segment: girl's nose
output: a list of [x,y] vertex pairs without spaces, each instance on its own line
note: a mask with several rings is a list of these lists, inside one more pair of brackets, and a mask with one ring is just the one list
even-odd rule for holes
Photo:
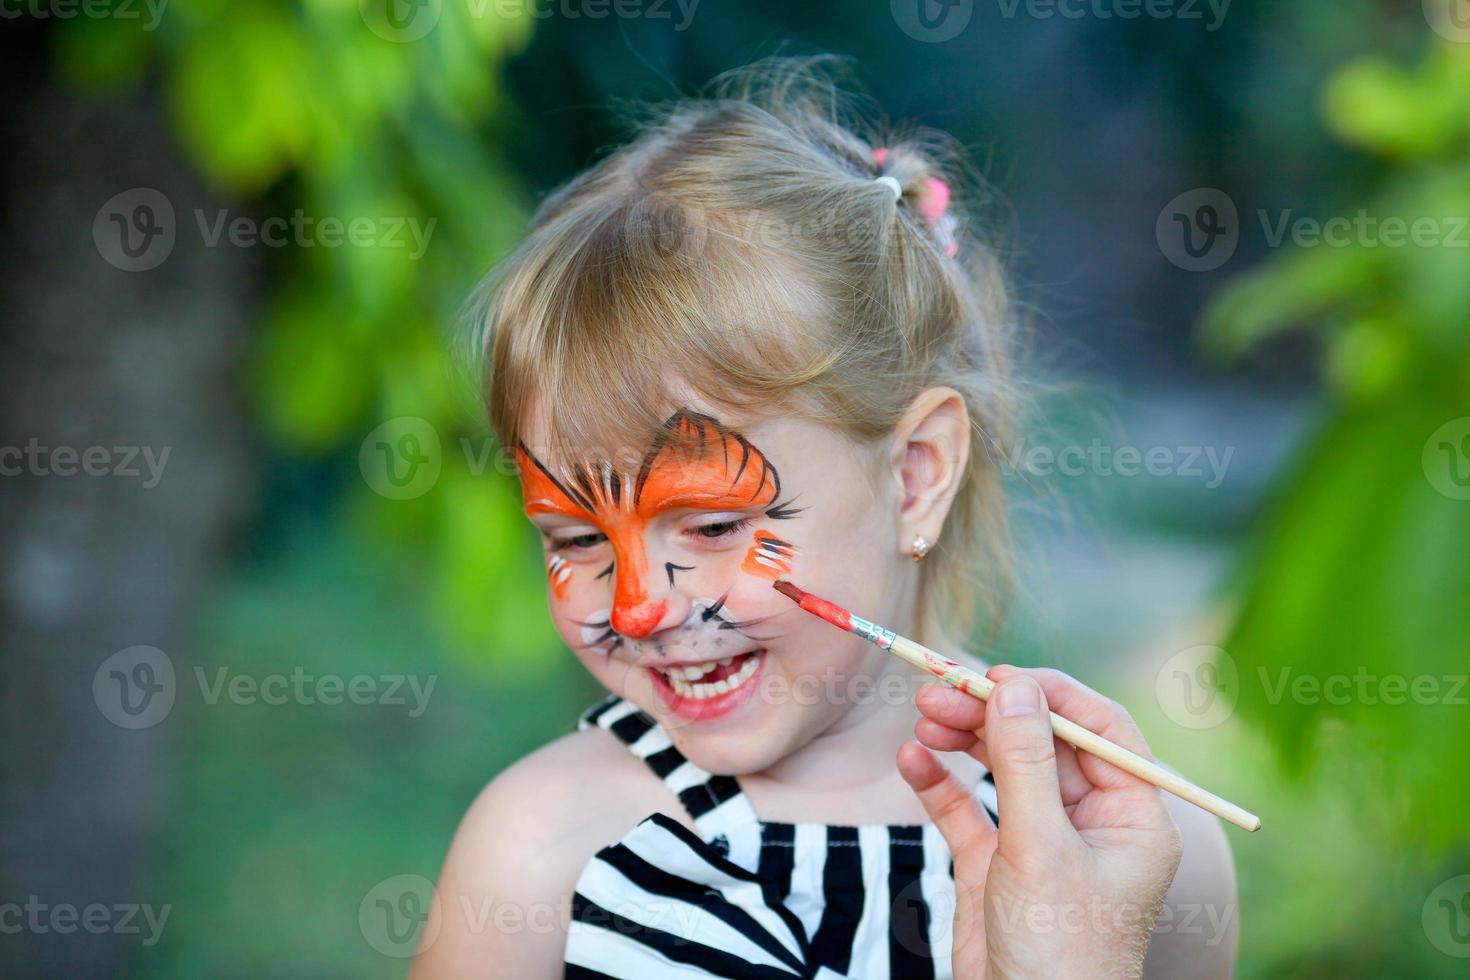
[[682,624],[690,615],[691,599],[683,590],[680,576],[694,569],[671,562],[658,562],[640,547],[619,550],[615,572],[615,593],[610,625],[615,632],[630,639],[646,639],[659,632]]
[[666,598],[655,601],[646,601],[632,605],[615,605],[611,617],[611,627],[617,633],[630,639],[646,639],[659,632],[681,623],[683,618],[670,615],[672,603]]

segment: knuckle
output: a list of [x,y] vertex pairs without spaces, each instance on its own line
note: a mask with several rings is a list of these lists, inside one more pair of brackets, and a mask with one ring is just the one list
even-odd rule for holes
[[1004,764],[1013,769],[1039,769],[1051,764],[1054,758],[1054,748],[1050,739],[1037,737],[1025,737],[1009,741],[1003,745],[992,745],[992,752],[996,754]]

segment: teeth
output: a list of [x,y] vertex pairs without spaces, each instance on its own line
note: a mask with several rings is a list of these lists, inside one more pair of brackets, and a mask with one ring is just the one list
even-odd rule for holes
[[733,662],[733,658],[725,658],[719,661],[719,665],[726,667],[730,666]]
[[[680,697],[698,700],[710,698],[737,689],[754,674],[759,667],[763,651],[758,651],[747,658],[739,670],[728,678],[710,683],[698,683],[698,678],[705,676],[716,668],[716,664],[712,664],[673,669],[665,673],[670,685]],[[719,663],[725,665],[733,664],[733,657]]]

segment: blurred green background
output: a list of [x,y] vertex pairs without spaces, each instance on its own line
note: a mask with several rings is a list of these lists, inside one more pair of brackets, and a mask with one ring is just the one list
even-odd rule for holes
[[[775,51],[842,53],[887,115],[947,129],[967,144],[997,193],[982,211],[1006,254],[1033,332],[1027,369],[1047,393],[1013,463],[1022,589],[993,659],[1060,666],[1126,703],[1166,762],[1264,816],[1261,834],[1230,833],[1240,871],[1241,977],[1464,977],[1470,964],[1469,692],[1457,688],[1470,664],[1470,65],[1470,9],[1460,2],[1161,5],[1162,15],[1124,16],[1127,4],[669,2],[372,0],[98,2],[6,6],[5,227],[10,240],[0,393],[9,446],[170,446],[173,457],[157,487],[29,470],[4,477],[6,820],[0,902],[167,904],[160,937],[31,930],[0,936],[16,976],[401,976],[413,943],[365,924],[387,881],[436,875],[451,833],[476,791],[507,763],[568,728],[596,692],[549,630],[535,543],[483,424],[457,311],[476,281],[515,242],[534,203],[620,136],[609,105],[686,93],[721,71]],[[427,701],[324,704],[207,696],[216,678],[409,676]],[[177,682],[172,711],[137,730],[117,723],[93,685],[111,655],[141,645],[160,651]],[[367,243],[328,245],[327,219],[366,221]],[[226,229],[286,228],[294,214],[314,223],[275,246]],[[171,227],[135,256],[106,236]],[[1068,470],[1055,454],[1096,445],[1109,454]],[[1395,705],[1386,678],[1436,691]],[[1130,472],[1123,451],[1158,452],[1158,468]],[[1430,222],[1419,239],[1393,238],[1391,220]],[[1338,215],[1350,221],[1332,242],[1312,230]],[[1331,699],[1322,683],[1366,676]]]

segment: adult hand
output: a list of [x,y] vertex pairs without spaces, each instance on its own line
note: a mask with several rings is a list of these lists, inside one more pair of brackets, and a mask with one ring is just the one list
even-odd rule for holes
[[[898,767],[949,844],[953,856],[956,897],[953,968],[956,978],[1051,978],[1139,978],[1154,923],[1180,861],[1182,840],[1157,788],[1053,737],[1048,708],[1146,758],[1153,758],[1139,730],[1124,708],[1058,671],[999,666],[987,673],[998,684],[986,704],[949,687],[925,686],[916,701],[924,716],[914,727],[919,743],[909,742],[898,751]],[[949,773],[929,750],[966,751],[993,772],[999,801],[1000,827],[998,832],[967,788]]]

